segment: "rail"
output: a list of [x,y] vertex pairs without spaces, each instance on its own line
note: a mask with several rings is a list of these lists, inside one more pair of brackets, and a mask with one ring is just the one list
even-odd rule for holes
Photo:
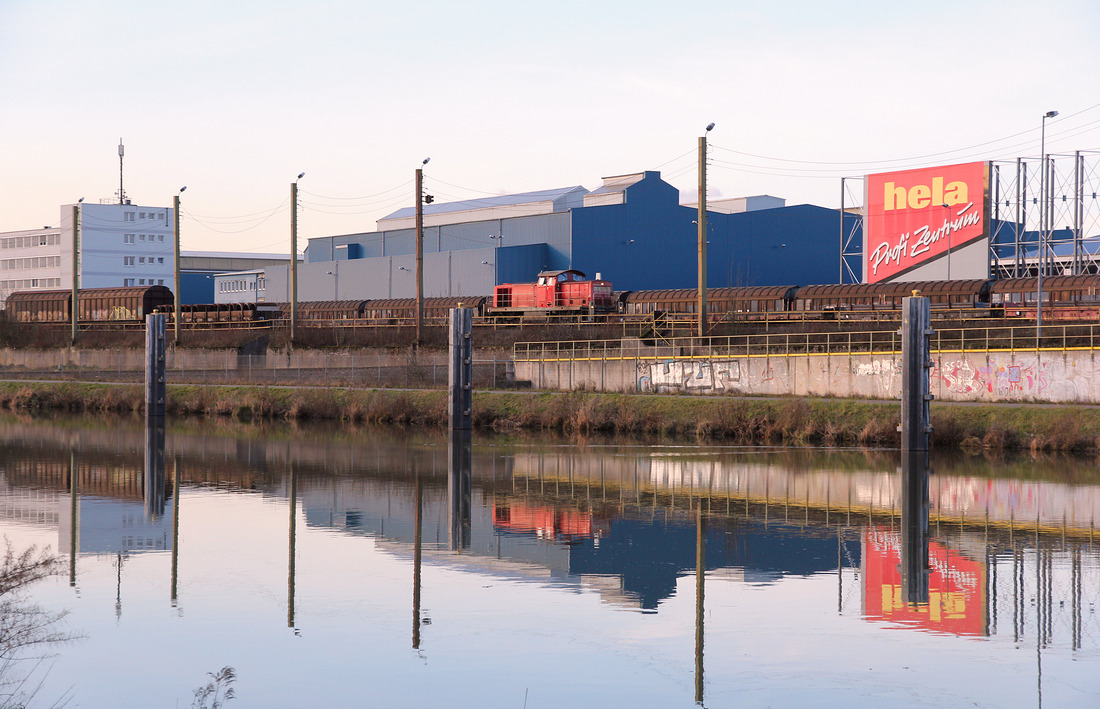
[[[704,337],[662,337],[534,342],[517,342],[513,347],[513,360],[518,362],[690,358],[718,358],[861,354],[900,354],[901,343],[897,331],[872,331],[779,333],[767,333]],[[1082,350],[1094,350],[1100,347],[1100,324],[1082,324],[1078,325],[1046,325],[1040,338],[1032,326],[992,326],[981,328],[935,328],[931,343],[931,350],[937,353],[966,352],[1024,352]]]

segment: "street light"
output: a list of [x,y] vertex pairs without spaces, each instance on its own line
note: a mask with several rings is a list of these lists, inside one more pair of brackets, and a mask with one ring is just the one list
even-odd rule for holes
[[941,206],[947,210],[947,216],[945,219],[945,225],[947,232],[947,280],[951,281],[951,228],[947,223],[950,217],[950,208],[947,203],[943,203]]
[[427,157],[422,162],[422,166],[415,171],[415,253],[416,275],[416,343],[417,349],[422,343],[423,311],[423,206],[424,202],[423,185],[423,166],[429,163],[431,157]]
[[712,122],[706,126],[704,135],[699,138],[698,174],[699,182],[698,227],[698,337],[704,337],[706,333],[706,239],[707,235],[706,214],[706,136],[714,127],[716,123]]
[[181,300],[181,274],[180,237],[180,196],[188,187],[182,186],[174,197],[173,202],[174,234],[174,336],[176,345],[180,344]]
[[77,199],[77,203],[72,209],[72,226],[73,230],[72,241],[72,251],[73,269],[71,303],[71,344],[75,345],[78,334],[79,293],[79,227],[81,207],[84,197]]
[[1038,236],[1039,246],[1038,255],[1037,306],[1036,346],[1038,347],[1042,332],[1042,278],[1045,265],[1044,234],[1047,218],[1047,203],[1045,191],[1046,164],[1045,141],[1045,120],[1058,116],[1058,111],[1052,110],[1047,112],[1042,116],[1041,127],[1041,166],[1040,197],[1042,201],[1040,209],[1040,223]]
[[306,175],[302,170],[291,185],[291,233],[290,256],[290,288],[291,294],[290,340],[293,345],[296,338],[298,294],[297,245],[298,213],[298,181]]

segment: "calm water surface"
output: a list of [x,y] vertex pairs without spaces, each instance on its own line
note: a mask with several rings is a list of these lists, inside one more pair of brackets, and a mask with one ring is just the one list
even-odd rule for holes
[[230,707],[693,707],[1100,707],[1100,546],[1094,545],[1100,486],[1095,461],[933,459],[926,489],[914,497],[896,452],[770,450],[622,442],[532,441],[476,437],[469,443],[438,436],[365,430],[268,428],[196,423],[169,426],[162,452],[132,420],[0,420],[0,529],[16,549],[48,545],[62,558],[62,573],[33,586],[28,600],[67,615],[60,626],[75,639],[29,653],[46,660],[19,662],[6,673],[43,682],[34,702],[42,707],[68,695],[72,707],[187,707],[210,673],[230,665],[238,674]]

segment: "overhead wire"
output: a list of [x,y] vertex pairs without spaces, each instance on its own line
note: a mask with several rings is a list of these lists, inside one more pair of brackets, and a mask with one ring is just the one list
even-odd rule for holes
[[[899,158],[857,161],[824,161],[802,160],[756,154],[729,148],[716,144],[710,144],[717,150],[762,160],[807,165],[834,166],[823,169],[837,169],[841,166],[864,166],[869,168],[878,165],[890,165],[898,163],[912,163],[932,158],[967,153],[972,154],[975,150],[1007,141],[1026,135],[1034,135],[1034,129],[1027,129],[1007,136],[951,150]],[[1086,128],[1100,121],[1097,120],[1052,134],[1048,137],[1055,140],[1063,136],[1072,137],[1090,132],[1097,128]],[[1063,123],[1069,119],[1100,107],[1100,103],[1067,115],[1056,122]],[[1033,139],[1004,146],[999,150],[1008,150],[1033,145]],[[750,167],[760,168],[765,166],[754,165]]]

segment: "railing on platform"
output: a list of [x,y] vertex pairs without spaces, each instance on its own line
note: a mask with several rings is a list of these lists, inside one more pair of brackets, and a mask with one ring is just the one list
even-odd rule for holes
[[[780,333],[767,333],[706,337],[664,337],[536,342],[517,342],[512,349],[514,361],[599,360],[694,358],[718,358],[861,354],[870,353],[900,355],[900,340],[896,331],[872,331]],[[1092,350],[1100,346],[1100,324],[1047,326],[1039,338],[1033,326],[993,326],[982,328],[936,328],[931,339],[932,352],[982,351],[995,352],[1035,352],[1043,350]]]

